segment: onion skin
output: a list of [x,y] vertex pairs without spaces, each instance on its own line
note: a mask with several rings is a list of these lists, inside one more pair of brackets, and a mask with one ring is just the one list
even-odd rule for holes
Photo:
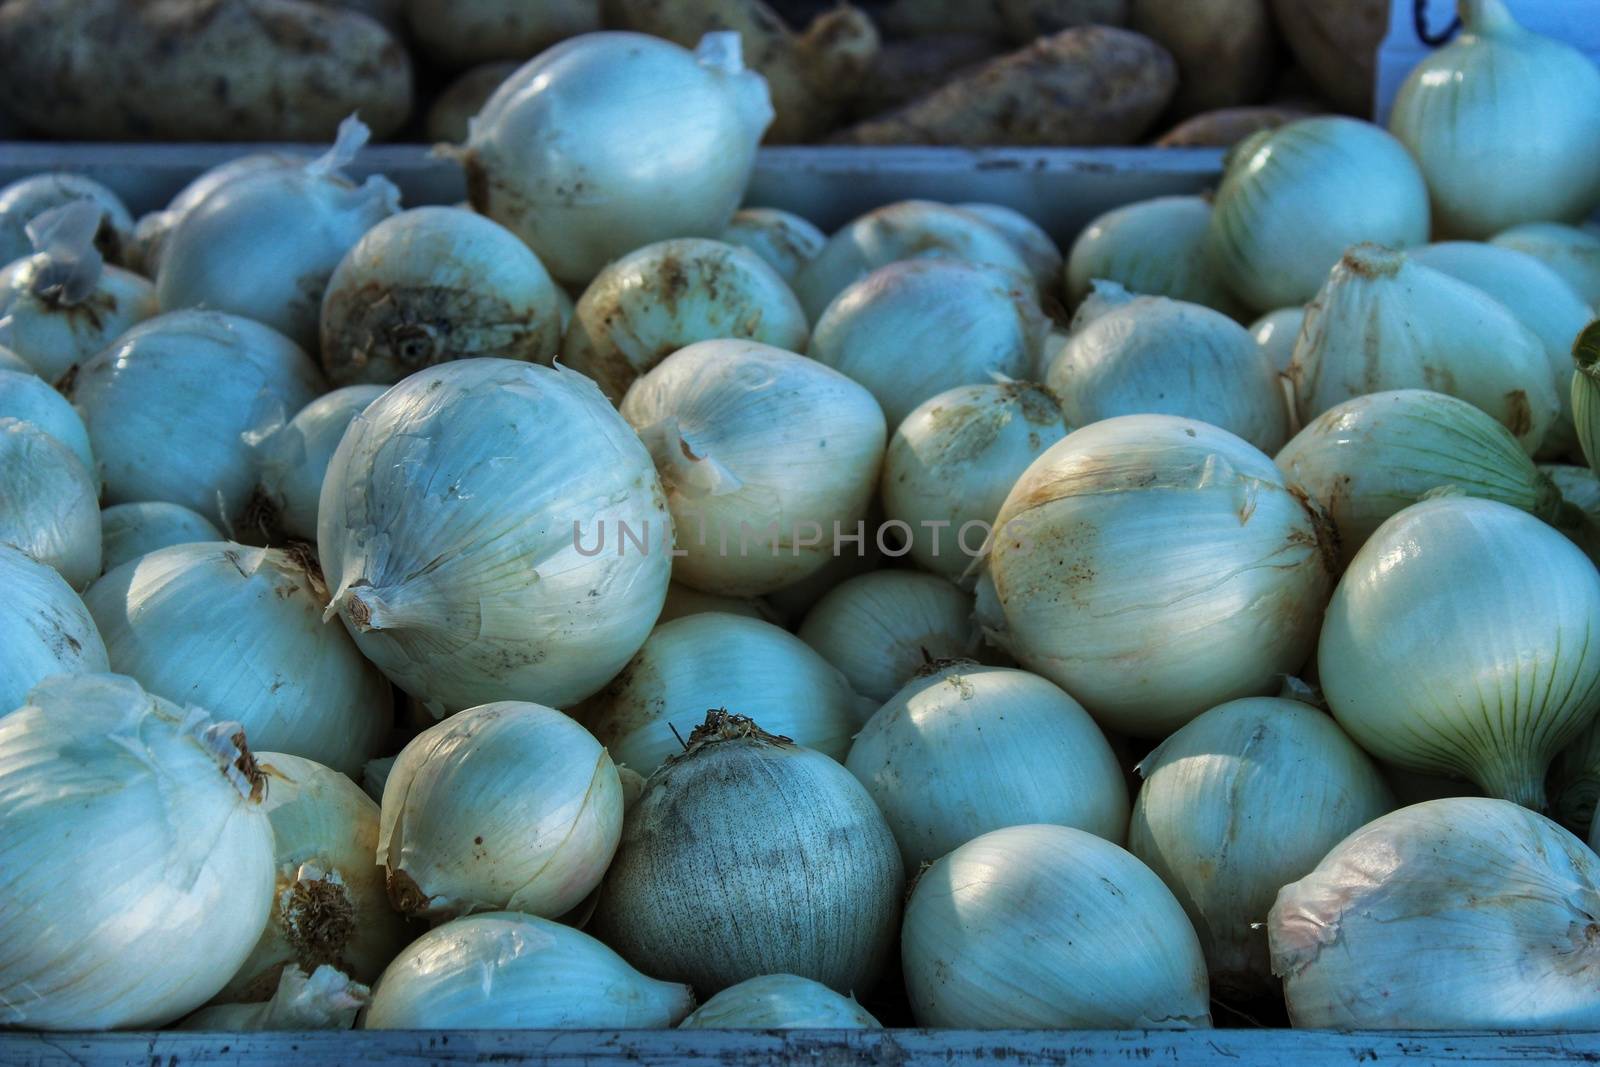
[[1242,304],[1224,285],[1208,236],[1213,210],[1209,200],[1200,196],[1171,196],[1154,198],[1115,209],[1095,218],[1073,242],[1065,268],[1062,287],[1068,306],[1075,308],[1090,294],[1094,281],[1113,281],[1134,293],[1158,296],[1205,305],[1237,318],[1247,314]]
[[0,511],[0,542],[22,550],[34,558],[56,569],[74,589],[82,590],[97,577],[101,569],[102,549],[97,485],[90,472],[68,447],[33,423],[0,416],[0,495],[6,503]]
[[679,1025],[679,1029],[879,1029],[882,1025],[850,997],[843,996],[814,981],[790,975],[764,975],[736,984],[710,998]]
[[755,253],[777,272],[791,286],[800,269],[820,252],[827,239],[820,229],[804,218],[781,209],[753,207],[736,211],[728,225],[717,238],[722,242],[745,248]]
[[103,555],[103,571],[107,572],[135,558],[177,544],[220,541],[224,539],[220,531],[203,516],[180,505],[161,502],[140,502],[114,505],[101,510]]
[[1530,223],[1511,228],[1495,236],[1490,243],[1532,255],[1561,276],[1586,303],[1600,311],[1600,231],[1581,229],[1556,223]]
[[850,687],[874,707],[891,698],[929,662],[972,655],[981,643],[973,617],[973,598],[944,578],[910,571],[882,570],[846,580],[826,593],[809,611],[797,631],[798,636],[842,672]]
[[28,693],[38,683],[51,676],[109,671],[106,649],[93,620],[81,600],[56,570],[9,545],[0,544],[0,588],[6,590],[6,610],[0,617],[0,717],[23,704]]

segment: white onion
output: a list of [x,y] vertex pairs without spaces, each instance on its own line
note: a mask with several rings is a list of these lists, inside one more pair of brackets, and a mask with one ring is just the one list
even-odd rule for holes
[[1294,347],[1305,318],[1306,310],[1302,305],[1268,312],[1256,320],[1249,328],[1252,337],[1267,355],[1275,370],[1280,374],[1287,372],[1291,364]]
[[1221,429],[1169,415],[1137,415],[1109,419],[1074,432],[1042,455],[1016,483],[997,517],[995,542],[978,589],[977,611],[987,633],[1029,667],[1067,689],[1109,728],[1142,737],[1164,737],[1200,712],[1229,699],[1275,691],[1282,676],[1298,670],[1312,649],[1336,558],[1325,521],[1258,450]]
[[[660,611],[672,565],[665,544],[670,520],[647,452],[590,380],[571,372],[509,360],[475,359],[448,363],[419,372],[389,390],[351,423],[328,467],[319,508],[319,555],[337,611],[365,654],[397,684],[437,712],[508,698],[566,707],[599,688],[639,649]],[[624,523],[643,546],[618,551]],[[602,532],[611,548],[594,548]]]
[[97,577],[101,568],[101,536],[97,489],[89,471],[68,447],[33,423],[0,416],[0,501],[0,545],[9,545],[56,569],[71,586],[81,590]]
[[575,907],[597,886],[616,849],[623,818],[621,786],[611,758],[594,737],[560,712],[535,704],[508,701],[488,704],[461,712],[419,734],[401,752],[385,781],[377,855],[386,869],[390,899],[401,912],[437,920],[474,912],[513,910],[555,919]]
[[362,1026],[367,1029],[582,1029],[659,1028],[675,1025],[691,1011],[695,1002],[689,987],[651,979],[635,970],[604,944],[577,930],[532,915],[504,912],[469,916],[440,925],[416,940],[391,964],[375,987]]
[[787,284],[792,284],[800,269],[819,253],[826,241],[826,235],[811,222],[793,213],[773,208],[751,207],[736,211],[728,224],[717,237],[719,241],[749,249],[772,267]]
[[14,548],[0,544],[0,588],[5,590],[6,609],[0,612],[0,717],[21,705],[32,687],[54,675],[106,672],[109,668],[105,647],[94,622],[83,603],[57,571]]
[[1221,428],[1270,453],[1288,438],[1288,412],[1275,368],[1248,332],[1234,320],[1210,308],[1156,296],[1135,296],[1115,283],[1099,282],[1076,316],[1070,338],[1046,368],[1045,383],[1060,399],[1067,424],[1081,426],[1119,415],[1157,413],[1189,417]]
[[270,533],[280,532],[298,540],[314,541],[317,535],[317,516],[323,480],[333,455],[351,421],[386,390],[382,385],[354,385],[336,389],[312,401],[260,443],[256,456],[259,473],[257,488],[242,524],[248,530],[260,529]]
[[37,372],[30,363],[24,360],[12,350],[0,344],[0,370],[23,373],[37,376]]
[[1275,461],[1288,481],[1302,489],[1327,511],[1339,533],[1341,560],[1346,565],[1384,520],[1429,495],[1445,490],[1506,503],[1552,522],[1557,519],[1562,499],[1552,482],[1537,469],[1507,428],[1463,400],[1426,390],[1408,389],[1368,394],[1350,399],[1319,415],[1279,452]]
[[1600,561],[1600,477],[1591,467],[1560,464],[1539,466],[1540,472],[1550,478],[1561,495],[1562,505],[1552,523],[1577,544],[1594,561]]
[[1275,973],[1282,975],[1291,1020],[1296,1026],[1333,1029],[1476,1030],[1592,1030],[1600,1025],[1600,994],[1588,976],[1596,966],[1595,916],[1600,913],[1600,862],[1580,840],[1541,816],[1508,802],[1479,798],[1451,798],[1410,806],[1372,822],[1341,842],[1308,876],[1283,888],[1267,920]]
[[87,431],[79,414],[65,398],[36,375],[0,369],[0,418],[12,418],[33,424],[68,448],[82,463],[85,469],[98,481],[97,469]]
[[265,749],[303,756],[353,774],[379,749],[392,722],[392,694],[386,683],[340,630],[322,622],[328,595],[319,575],[303,555],[221,542],[176,545],[142,556],[106,574],[84,596],[106,645],[112,669],[135,678],[150,691],[174,701],[202,706],[238,722]]
[[1431,195],[1435,225],[1442,234],[1483,239],[1518,223],[1581,220],[1600,204],[1600,164],[1593,147],[1600,139],[1600,71],[1586,55],[1567,43],[1527,31],[1514,21],[1503,0],[1458,0],[1462,34],[1444,48],[1423,57],[1400,87],[1390,111],[1389,128],[1418,160]]
[[292,963],[282,968],[279,980],[269,999],[259,1002],[214,1004],[188,1015],[175,1029],[238,1032],[284,1030],[294,1031],[351,1029],[359,1011],[368,1002],[370,991],[366,985],[355,982],[331,965],[318,966],[310,975]]
[[755,342],[717,339],[693,344],[671,355],[633,385],[621,405],[621,414],[645,440],[659,471],[677,533],[673,578],[697,589],[727,595],[760,595],[815,573],[832,555],[836,535],[855,533],[876,487],[886,435],[883,415],[870,392],[847,377],[809,358]]
[[774,116],[764,79],[744,68],[735,33],[708,34],[694,53],[668,41],[634,33],[585,34],[547,49],[501,84],[472,123],[463,159],[473,206],[518,234],[561,282],[586,283],[607,263],[638,247],[671,237],[716,235],[727,225],[749,181],[757,144]]
[[1558,754],[1552,765],[1548,783],[1551,816],[1588,841],[1592,838],[1594,817],[1600,798],[1600,721],[1592,724]]
[[568,366],[595,379],[608,396],[620,401],[634,381],[677,350],[695,342],[719,338],[749,339],[792,351],[803,351],[809,331],[806,316],[783,278],[752,250],[701,238],[679,238],[644,246],[606,265],[579,298],[562,344],[562,359]]
[[818,981],[841,993],[870,990],[891,954],[904,883],[900,859],[892,835],[868,793],[841,765],[820,753],[764,733],[747,718],[712,711],[690,737],[687,750],[652,775],[625,819],[621,846],[604,883],[594,921],[595,932],[643,971],[685,981],[706,996],[758,975],[784,973]]
[[217,992],[249,954],[266,921],[273,885],[273,837],[260,803],[264,784],[236,723],[213,722],[201,708],[182,708],[147,694],[127,678],[98,674],[54,678],[33,689],[28,705],[0,719],[0,869],[6,870],[6,903],[0,921],[0,1025],[30,1029],[75,1030],[160,1027],[195,1009]]
[[839,544],[834,547],[834,552],[819,569],[809,575],[760,598],[760,602],[779,623],[792,628],[801,622],[805,613],[829,591],[848,579],[880,569],[885,565],[888,558],[884,548],[894,551],[894,545],[886,539],[882,547],[874,532],[882,528],[881,518],[875,506],[869,506],[866,518],[862,520],[858,530],[842,530]]
[[1529,454],[1537,450],[1562,408],[1542,343],[1508,309],[1473,286],[1410,259],[1406,254],[1366,244],[1351,248],[1334,268],[1308,311],[1289,373],[1294,383],[1299,417],[1303,423],[1351,397],[1394,389],[1431,389],[1467,400],[1508,427]]
[[806,615],[797,635],[842,673],[852,689],[878,706],[890,698],[930,661],[965,657],[976,653],[981,640],[973,616],[973,598],[942,577],[907,571],[884,570],[848,579],[826,593]]
[[1200,304],[1231,315],[1242,313],[1242,306],[1224,284],[1208,239],[1213,207],[1205,196],[1163,196],[1116,208],[1094,219],[1073,242],[1063,278],[1063,289],[1068,305],[1074,308],[1088,296],[1095,280],[1112,281],[1135,293],[1159,296]]
[[1328,851],[1356,829],[1391,810],[1394,801],[1377,766],[1321,711],[1293,700],[1265,696],[1229,702],[1205,712],[1164,741],[1136,768],[1144,781],[1133,806],[1127,848],[1161,877],[1184,907],[1201,939],[1211,980],[1224,990],[1248,995],[1270,993],[1274,987],[1265,932],[1258,927],[1283,885],[1310,872]]
[[1063,257],[1055,242],[1045,230],[1024,214],[1006,205],[995,203],[972,202],[955,205],[960,209],[976,216],[1006,237],[1027,266],[1040,294],[1047,293],[1055,287],[1062,275]]
[[946,205],[923,200],[906,200],[880,207],[855,219],[833,234],[818,254],[798,272],[794,281],[795,290],[809,318],[816,323],[830,303],[844,290],[876,270],[900,260],[933,258],[961,260],[1003,268],[1031,287],[1029,266],[1007,236],[972,213]]
[[[268,789],[262,806],[273,828],[276,884],[267,924],[251,954],[216,998],[219,1003],[276,1000],[289,975],[299,970],[302,979],[331,966],[360,983],[371,983],[410,940],[408,924],[388,906],[382,869],[373,862],[379,838],[379,808],[348,776],[316,762],[284,753],[257,752],[257,763],[267,777]],[[323,978],[316,984],[326,992],[331,979]]]
[[88,200],[99,209],[100,221],[94,242],[103,255],[113,261],[122,261],[122,254],[134,231],[133,219],[119,197],[105,185],[81,175],[64,172],[53,172],[33,175],[0,188],[0,267],[32,254],[33,250],[26,228],[31,221],[48,211],[78,200]]
[[248,317],[277,329],[309,351],[318,343],[318,317],[324,291],[337,264],[366,231],[398,210],[399,193],[387,179],[374,174],[359,187],[341,174],[368,138],[368,129],[353,116],[341,124],[336,142],[324,155],[299,167],[267,167],[242,174],[216,187],[185,213],[164,241],[156,285],[162,310],[203,307]]
[[1319,677],[1329,705],[1342,726],[1367,752],[1407,769],[1467,777],[1493,796],[1543,809],[1546,771],[1554,755],[1588,725],[1600,707],[1600,650],[1588,641],[1600,609],[1600,574],[1580,550],[1540,520],[1499,502],[1451,496],[1415,504],[1384,523],[1356,556],[1329,604],[1318,651]]
[[919,403],[954,387],[1027,377],[1047,326],[1030,285],[1014,273],[958,259],[933,258],[893,262],[842,289],[818,319],[806,354],[861,383],[876,397],[890,425],[898,425]]
[[869,789],[894,834],[907,870],[915,870],[990,830],[1035,823],[1074,826],[1120,845],[1127,832],[1129,805],[1127,787],[1118,761],[1104,735],[1076,700],[1046,680],[1020,670],[980,666],[969,661],[934,662],[905,685],[865,724],[850,750],[846,766]]
[[640,651],[608,686],[573,710],[573,715],[593,733],[618,762],[647,777],[669,757],[682,751],[682,741],[703,721],[708,708],[725,707],[763,723],[800,744],[842,761],[859,726],[868,712],[843,674],[797,637],[765,621],[707,611],[659,625]]
[[669,584],[666,598],[656,624],[657,626],[675,619],[707,612],[728,613],[770,622],[774,613],[758,600],[747,598],[729,597],[702,592],[675,582]]
[[1046,387],[1024,381],[961,386],[929,398],[904,418],[889,440],[880,490],[886,519],[903,523],[910,529],[910,556],[922,567],[951,579],[961,579],[985,544],[994,519],[1012,485],[1035,459],[1067,434],[1069,428],[1058,397]]
[[1507,230],[1493,237],[1490,243],[1526,253],[1538,259],[1564,279],[1583,300],[1600,311],[1600,234],[1557,223],[1527,223]]
[[102,571],[107,572],[128,561],[156,550],[178,544],[222,541],[224,536],[205,517],[179,505],[161,502],[141,502],[115,505],[101,511]]
[[913,1015],[920,1026],[971,1029],[1151,1029],[1210,1027],[1207,975],[1199,941],[1176,898],[1153,872],[1118,846],[1084,831],[1055,825],[1022,825],[992,831],[962,845],[923,873],[908,901],[902,937],[902,957]]
[[217,312],[187,311],[160,315],[132,329],[80,368],[68,393],[83,416],[105,481],[107,503],[162,501],[186,506],[226,530],[233,524],[250,498],[255,479],[254,445],[322,392],[321,375],[303,351],[278,332],[250,320]]
[[679,1029],[878,1029],[882,1025],[851,997],[842,996],[818,982],[788,974],[773,974],[748,979],[721,991],[689,1015],[680,1025]]
[[1349,246],[1364,241],[1400,248],[1425,242],[1429,231],[1429,202],[1423,177],[1401,143],[1378,127],[1339,115],[1306,119],[1255,135],[1233,148],[1215,202],[1210,231],[1210,244],[1225,283],[1256,312],[1310,301]]
[[561,333],[557,288],[537,256],[508,229],[471,211],[452,207],[419,207],[382,220],[360,237],[334,268],[321,299],[319,332],[322,364],[334,384],[373,383],[390,384],[426,366],[461,358],[492,357],[548,362],[558,350]]
[[210,168],[189,182],[162,210],[149,213],[138,219],[125,259],[127,265],[150,278],[157,277],[166,240],[176,225],[196,205],[218,188],[240,177],[265,170],[302,168],[311,158],[294,152],[261,152],[239,156]]

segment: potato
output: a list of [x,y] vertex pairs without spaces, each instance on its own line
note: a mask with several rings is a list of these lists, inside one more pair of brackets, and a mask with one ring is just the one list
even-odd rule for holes
[[1204,112],[1186,120],[1170,130],[1155,142],[1157,147],[1229,147],[1261,130],[1272,129],[1314,114],[1310,109],[1284,105],[1227,108]]
[[1186,0],[1181,5],[1168,0],[1132,0],[1131,28],[1156,40],[1172,53],[1179,67],[1179,87],[1172,107],[1177,117],[1185,117],[1205,111],[1255,103],[1263,98],[1279,67],[1280,49],[1267,0]]
[[600,0],[405,0],[405,15],[418,48],[431,60],[452,70],[496,60],[527,60],[560,40],[601,29]]
[[662,37],[691,48],[709,31],[730,30],[740,33],[744,63],[766,77],[776,116],[765,138],[768,143],[792,143],[810,141],[833,127],[841,105],[861,85],[878,49],[877,33],[868,17],[845,4],[818,17],[803,35],[798,35],[762,0],[606,0],[605,13],[607,25]]
[[1096,26],[1068,30],[1040,39],[1026,49],[1000,57],[891,113],[842,131],[833,140],[850,144],[1035,145],[1115,145],[1135,142],[1168,105],[1177,86],[1177,67],[1170,54],[1150,39],[1126,30]]
[[1377,50],[1387,30],[1390,7],[1389,0],[1272,0],[1278,26],[1295,58],[1320,90],[1338,109],[1367,118],[1372,113]]
[[366,16],[296,0],[77,0],[9,0],[0,13],[0,104],[29,124],[54,137],[89,139],[236,140],[332,141],[341,119],[357,110],[376,136],[390,134],[404,122],[411,108],[412,74],[408,56],[394,37]]
[[870,71],[849,105],[850,113],[859,118],[875,116],[935,91],[954,76],[1004,52],[1006,48],[998,38],[972,34],[943,34],[884,42],[877,54]]
[[900,36],[967,34],[1004,37],[1020,44],[1065,29],[1089,25],[1121,26],[1127,24],[1129,0],[896,0],[878,16],[886,30]]
[[403,0],[311,0],[323,6],[341,8],[361,13],[377,21],[395,34],[401,32],[404,27]]
[[425,135],[431,142],[465,143],[468,133],[468,121],[479,112],[489,96],[521,65],[513,60],[483,64],[468,70],[447,87],[434,101],[427,111],[425,122]]

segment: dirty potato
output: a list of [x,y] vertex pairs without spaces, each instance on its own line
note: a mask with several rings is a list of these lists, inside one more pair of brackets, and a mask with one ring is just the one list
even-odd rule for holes
[[1173,54],[1179,69],[1179,87],[1173,103],[1176,116],[1184,117],[1209,110],[1255,103],[1265,95],[1278,69],[1280,47],[1272,22],[1268,0],[1188,0],[1180,5],[1168,0],[1133,0],[1131,28],[1154,39]]
[[1278,27],[1294,56],[1326,98],[1341,110],[1363,116],[1372,114],[1377,49],[1388,27],[1390,0],[1271,0]]
[[465,72],[445,89],[429,108],[425,120],[425,134],[430,141],[462,144],[467,140],[469,120],[479,112],[489,97],[519,66],[517,62],[506,61],[482,64]]
[[455,70],[494,60],[527,60],[560,40],[601,29],[600,0],[405,0],[405,15],[417,45],[432,61]]
[[868,73],[849,103],[850,114],[858,118],[876,116],[933,92],[957,75],[977,66],[1005,51],[1005,45],[997,37],[963,33],[925,36],[883,42]]
[[1038,36],[1086,25],[1121,26],[1127,23],[1129,0],[895,0],[878,17],[887,31],[900,36],[971,34],[1003,37],[1020,44]]
[[1175,126],[1155,142],[1157,147],[1229,147],[1260,131],[1272,129],[1311,116],[1314,112],[1306,108],[1287,105],[1267,105],[1263,106],[1217,109],[1196,115]]
[[349,11],[292,0],[155,0],[134,4],[121,0],[12,0],[0,8],[0,104],[26,122],[55,137],[93,139],[240,140],[331,141],[342,118],[356,111],[379,137],[402,125],[411,107],[412,77],[408,56],[395,38],[370,18]]

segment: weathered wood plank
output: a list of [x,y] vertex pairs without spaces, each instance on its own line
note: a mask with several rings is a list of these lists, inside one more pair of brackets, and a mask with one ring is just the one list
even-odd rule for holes
[[541,1064],[550,1067],[732,1067],[945,1067],[978,1064],[1006,1067],[1048,1067],[1084,1063],[1198,1067],[1250,1064],[1313,1067],[1331,1064],[1453,1064],[1600,1063],[1600,1033],[1338,1033],[1276,1030],[1225,1030],[1177,1032],[939,1031],[502,1031],[209,1034],[180,1032],[89,1034],[0,1033],[0,1063],[17,1067],[182,1067],[193,1064],[219,1064],[231,1067],[314,1067],[379,1062],[407,1065]]

